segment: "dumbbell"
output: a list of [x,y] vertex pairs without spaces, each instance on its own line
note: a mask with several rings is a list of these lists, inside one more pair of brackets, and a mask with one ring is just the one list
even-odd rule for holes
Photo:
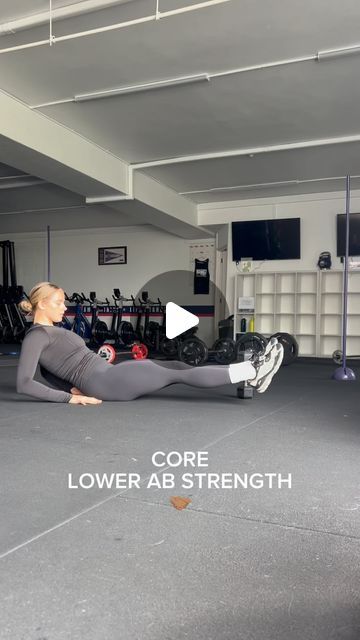
[[[252,399],[254,392],[254,388],[246,382],[248,381],[243,381],[238,385],[237,390],[237,397],[241,399]],[[246,350],[238,352],[238,362],[241,362],[250,360],[253,354],[253,351],[249,349],[244,349]]]

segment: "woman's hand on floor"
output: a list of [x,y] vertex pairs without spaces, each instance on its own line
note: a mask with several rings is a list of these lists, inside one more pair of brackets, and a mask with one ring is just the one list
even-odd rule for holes
[[69,401],[69,403],[74,404],[79,404],[83,405],[92,404],[98,404],[102,403],[102,400],[92,397],[90,397],[82,395],[75,395],[77,394],[73,395]]

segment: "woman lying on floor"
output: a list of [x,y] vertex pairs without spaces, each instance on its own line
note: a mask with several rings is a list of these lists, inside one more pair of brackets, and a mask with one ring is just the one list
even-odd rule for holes
[[[274,338],[269,342],[264,352],[248,361],[232,364],[228,366],[210,365],[197,368],[177,361],[161,362],[150,360],[128,360],[112,366],[87,347],[83,339],[75,333],[54,324],[60,322],[66,310],[64,291],[56,285],[48,282],[38,283],[31,291],[28,300],[19,303],[22,310],[33,315],[33,325],[27,333],[22,345],[17,375],[17,391],[45,401],[60,402],[68,402],[72,404],[98,404],[104,401],[128,401],[161,389],[175,383],[180,383],[202,388],[216,387],[230,383],[236,384],[247,380],[260,394],[267,389],[273,377],[280,367],[283,356],[283,347]],[[42,372],[55,389],[33,380],[38,364],[42,366]]]

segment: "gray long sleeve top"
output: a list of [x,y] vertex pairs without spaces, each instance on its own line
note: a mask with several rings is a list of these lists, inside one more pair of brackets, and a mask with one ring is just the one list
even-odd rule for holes
[[[88,349],[83,339],[75,333],[60,327],[34,324],[25,337],[22,345],[17,374],[17,392],[26,394],[42,400],[56,402],[69,402],[72,395],[68,392],[72,386],[80,388],[82,382],[93,370],[101,357]],[[41,367],[41,371],[46,378],[59,389],[53,389],[33,379],[39,363]],[[46,371],[53,375],[46,375]]]

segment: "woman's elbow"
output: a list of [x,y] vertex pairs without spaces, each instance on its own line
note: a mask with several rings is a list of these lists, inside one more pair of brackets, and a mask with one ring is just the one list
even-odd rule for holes
[[17,393],[21,394],[25,394],[28,393],[27,389],[30,382],[30,378],[24,378],[20,377],[22,378],[17,378],[16,385],[16,389]]

